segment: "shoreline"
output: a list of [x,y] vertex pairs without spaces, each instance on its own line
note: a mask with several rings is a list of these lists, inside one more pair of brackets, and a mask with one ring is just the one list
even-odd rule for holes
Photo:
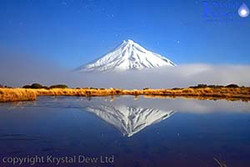
[[36,100],[38,96],[83,96],[87,97],[100,96],[120,96],[125,95],[140,96],[142,95],[149,98],[173,98],[177,97],[192,98],[203,100],[218,100],[223,99],[232,101],[239,100],[247,102],[250,101],[250,87],[216,87],[212,88],[210,87],[198,88],[194,88],[188,87],[190,88],[184,88],[162,89],[136,89],[130,90],[109,88],[111,89],[97,88],[59,88],[43,89],[45,88],[40,89],[20,88],[0,88],[0,102],[4,102],[27,101],[32,101]]

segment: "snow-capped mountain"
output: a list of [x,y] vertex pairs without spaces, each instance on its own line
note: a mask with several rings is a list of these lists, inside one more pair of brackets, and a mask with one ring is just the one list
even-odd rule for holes
[[88,111],[93,113],[102,119],[106,122],[112,125],[118,129],[123,135],[130,137],[148,126],[159,122],[170,117],[174,112],[175,111],[165,111],[153,108],[147,108],[131,106],[124,105],[118,104],[120,105],[114,104],[110,105],[106,104],[102,103],[104,104],[94,105],[90,105],[84,109]]
[[164,66],[176,66],[173,62],[166,58],[156,53],[147,50],[138,44],[131,40],[122,41],[124,42],[112,51],[108,53],[101,58],[89,64],[80,67],[78,70],[83,71],[118,71],[135,70],[148,69],[152,68],[156,68]]

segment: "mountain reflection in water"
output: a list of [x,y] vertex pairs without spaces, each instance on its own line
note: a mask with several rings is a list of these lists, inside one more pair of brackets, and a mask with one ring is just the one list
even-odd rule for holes
[[137,106],[129,106],[121,104],[108,104],[102,103],[104,104],[98,103],[100,104],[90,105],[85,109],[88,111],[93,113],[108,123],[109,123],[118,129],[122,134],[127,136],[129,137],[140,131],[148,126],[153,125],[151,124],[157,123],[170,117],[175,112],[173,111],[168,111],[160,110],[156,108],[145,108]]
[[[40,97],[34,102],[0,103],[0,156],[11,156],[22,157],[26,155],[51,155],[62,156],[69,155],[84,155],[89,156],[114,155],[116,160],[114,166],[145,166],[146,163],[150,166],[183,166],[187,167],[192,166],[218,166],[218,162],[222,162],[228,166],[249,166],[250,142],[249,128],[250,126],[250,103],[240,101],[183,99],[179,98],[172,99],[168,98],[145,98],[142,96],[135,97],[131,96],[109,97],[94,97],[90,98],[82,97],[59,97]],[[72,164],[72,166],[81,166],[84,164]],[[0,166],[7,165],[0,162]]]

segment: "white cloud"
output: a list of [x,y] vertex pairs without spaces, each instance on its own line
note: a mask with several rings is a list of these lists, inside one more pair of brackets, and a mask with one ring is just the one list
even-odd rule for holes
[[226,85],[231,83],[235,83],[241,85],[250,86],[250,77],[249,73],[250,69],[250,66],[238,65],[219,65],[197,64],[189,64],[185,65],[181,65],[176,67],[170,68],[163,68],[150,70],[138,71],[119,72],[107,73],[82,73],[78,76],[83,78],[83,83],[88,86],[103,87],[108,87],[131,88],[143,88],[147,87],[154,88],[163,88],[182,87],[186,87],[192,85],[196,85],[200,83],[209,84],[217,84]]
[[70,71],[67,69],[60,68],[55,62],[39,61],[33,58],[33,56],[15,55],[6,55],[1,59],[0,66],[0,84],[12,86],[22,86],[26,84],[30,84],[34,82],[38,82],[45,85],[48,85],[60,83],[65,83],[73,87],[101,87],[130,88],[128,89],[137,88],[143,88],[147,87],[154,88],[162,88],[185,87],[201,83],[208,84],[220,84],[225,85],[233,83],[246,86],[250,86],[250,77],[249,73],[250,69],[250,65],[220,65],[198,64],[192,64],[180,65],[176,67],[153,69],[149,70],[121,72],[103,73],[82,73]]

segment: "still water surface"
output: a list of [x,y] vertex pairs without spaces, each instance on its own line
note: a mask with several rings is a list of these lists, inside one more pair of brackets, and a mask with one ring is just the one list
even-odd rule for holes
[[[127,166],[131,167],[136,166],[172,167],[177,166],[204,166],[209,167],[220,166],[219,163],[234,167],[246,166],[250,166],[250,103],[237,101],[233,102],[222,100],[216,101],[185,99],[173,99],[145,98],[143,97],[135,98],[131,96],[113,97],[97,97],[89,99],[84,97],[39,97],[37,101],[33,102],[4,103],[0,104],[0,153],[1,159],[0,166],[11,166],[11,158],[15,157],[24,158],[37,156],[46,158],[44,163],[36,163],[32,166],[55,166],[57,161],[47,162],[47,156],[59,158],[64,158],[64,162],[60,161],[59,166]],[[75,157],[75,161],[65,162],[65,157],[71,158]],[[96,162],[89,162],[87,158],[97,158]],[[22,163],[22,166],[30,166],[30,162]],[[9,163],[5,163],[8,157]]]

